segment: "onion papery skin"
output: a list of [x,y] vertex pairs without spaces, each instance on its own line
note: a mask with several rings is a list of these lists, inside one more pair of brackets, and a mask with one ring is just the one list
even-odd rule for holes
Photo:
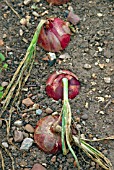
[[40,46],[45,50],[51,52],[58,52],[66,48],[68,45],[70,41],[70,37],[71,33],[69,27],[68,28],[68,23],[59,18],[49,18],[42,28],[39,36],[38,41],[39,46]]
[[35,142],[41,150],[42,150],[46,153],[54,154],[61,150],[62,148],[61,140],[61,136],[60,133],[55,132],[52,127],[53,124],[57,121],[59,117],[58,116],[54,116],[50,115],[40,119],[37,123],[34,134],[34,140]]
[[47,2],[51,4],[58,5],[64,4],[70,1],[68,0],[47,0]]
[[46,89],[47,95],[55,100],[63,99],[63,85],[62,80],[63,78],[67,78],[68,80],[68,98],[71,99],[75,98],[79,93],[80,87],[80,82],[78,80],[77,76],[73,73],[68,70],[59,70],[61,71],[56,71],[52,74],[49,77],[46,82]]

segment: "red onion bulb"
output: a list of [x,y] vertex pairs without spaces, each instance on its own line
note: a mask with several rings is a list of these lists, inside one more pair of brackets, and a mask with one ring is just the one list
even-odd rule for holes
[[62,70],[54,72],[51,76],[50,75],[46,82],[46,89],[47,95],[55,100],[63,99],[63,85],[62,80],[63,78],[67,78],[68,80],[68,96],[71,100],[72,99],[78,95],[80,87],[80,81],[79,83],[78,79],[75,74],[67,70]]
[[37,123],[34,134],[34,140],[35,142],[41,150],[45,151],[43,152],[54,154],[60,150],[61,150],[62,146],[61,143],[61,137],[60,133],[55,132],[52,127],[53,124],[58,120],[58,116],[54,116],[50,115],[40,119]]
[[70,30],[68,26],[67,22],[64,21],[59,18],[49,18],[42,28],[39,36],[38,41],[39,46],[41,46],[44,50],[52,52],[57,52],[66,48],[68,45],[70,41]]

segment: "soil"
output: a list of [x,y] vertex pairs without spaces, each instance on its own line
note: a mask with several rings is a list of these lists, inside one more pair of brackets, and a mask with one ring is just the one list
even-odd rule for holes
[[[20,16],[19,18],[5,2],[6,1],[0,0],[0,37],[3,41],[4,45],[0,47],[0,51],[5,55],[8,66],[8,70],[0,72],[0,84],[3,82],[10,82],[11,78],[15,72],[20,62],[24,56],[29,45],[38,23],[42,18],[55,17],[59,17],[66,20],[66,16],[69,6],[73,7],[74,11],[81,19],[80,23],[76,26],[73,26],[75,31],[72,33],[71,40],[67,48],[59,53],[56,53],[57,59],[55,63],[51,66],[46,62],[41,59],[46,56],[47,52],[42,49],[38,46],[37,47],[36,59],[30,76],[24,88],[22,95],[22,100],[31,95],[32,102],[39,104],[42,114],[41,116],[36,115],[35,111],[27,112],[26,118],[22,118],[22,113],[17,109],[12,116],[11,125],[10,138],[13,138],[15,128],[14,123],[17,120],[23,120],[24,124],[28,123],[35,127],[37,120],[46,115],[45,109],[49,107],[55,112],[56,111],[60,112],[62,106],[61,101],[56,102],[46,96],[45,87],[46,80],[51,73],[56,70],[65,69],[71,70],[73,72],[77,75],[81,83],[81,89],[79,95],[74,99],[70,101],[73,117],[75,120],[80,119],[79,125],[82,134],[83,134],[88,138],[101,138],[113,135],[114,133],[114,106],[114,76],[113,78],[114,70],[113,44],[114,36],[113,38],[114,25],[113,18],[114,14],[113,7],[114,7],[113,0],[100,0],[88,1],[72,0],[67,4],[59,6],[51,6],[44,0],[38,2],[32,1],[26,6],[21,0],[8,0],[13,8]],[[64,157],[61,152],[56,155],[56,160],[52,162],[53,155],[42,152],[34,143],[28,152],[24,152],[17,150],[11,145],[7,146],[15,159],[15,170],[28,170],[32,168],[35,163],[40,163],[48,170],[69,170],[76,169],[73,164],[74,160],[70,152]],[[109,158],[114,167],[114,141],[104,141],[91,143],[94,147],[98,149]],[[74,148],[77,154],[82,170],[98,170],[102,169],[84,154],[76,148]],[[6,126],[4,122],[0,130],[0,142],[6,141]],[[6,164],[5,170],[11,170],[11,161],[7,154],[3,151],[3,156]],[[20,23],[20,17],[21,18],[26,18],[26,16],[30,16],[29,24],[27,26]],[[65,53],[69,53],[70,58],[62,60],[58,59],[60,55]],[[20,108],[21,111],[27,108],[21,103]],[[37,17],[33,15],[33,11],[35,11],[40,15]],[[34,135],[26,132],[26,134],[32,138]],[[22,125],[18,130],[25,131]],[[16,146],[20,147],[21,143],[15,143]],[[8,118],[8,113],[3,117]],[[33,4],[37,8],[33,10]],[[42,14],[42,13],[48,10],[48,13]],[[0,169],[2,169],[1,162],[0,163]],[[19,32],[23,32],[22,36]]]

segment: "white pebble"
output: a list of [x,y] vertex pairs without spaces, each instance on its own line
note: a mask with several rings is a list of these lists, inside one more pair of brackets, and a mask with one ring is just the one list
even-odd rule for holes
[[32,146],[34,140],[30,138],[25,138],[22,143],[21,148],[20,146],[20,150],[23,150],[28,151],[31,146]]
[[21,127],[23,123],[22,122],[21,120],[18,120],[14,122],[14,125],[18,127]]
[[101,52],[104,50],[100,47],[98,47],[98,51]]
[[99,17],[102,17],[104,15],[101,13],[97,13],[98,18]]
[[24,5],[28,5],[31,1],[32,0],[24,0]]
[[40,15],[35,11],[32,12],[32,13],[35,17],[39,17]]
[[86,69],[90,69],[91,67],[91,65],[86,63],[86,65],[85,63],[83,67]]
[[2,142],[2,145],[6,148],[8,148],[8,143],[6,142]]
[[105,84],[106,83],[110,83],[111,82],[111,78],[109,77],[104,77]]

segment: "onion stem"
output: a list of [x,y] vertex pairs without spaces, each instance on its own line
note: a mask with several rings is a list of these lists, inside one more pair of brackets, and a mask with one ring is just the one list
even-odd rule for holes
[[[67,78],[63,78],[62,80],[63,84],[63,100],[62,115],[62,133],[61,131],[62,146],[63,154],[66,155],[67,153],[66,145],[67,144],[68,148],[71,152],[77,164],[78,170],[80,169],[79,163],[76,155],[74,151],[71,146],[70,142],[71,130],[71,109],[68,98],[68,80]],[[65,140],[66,142],[66,143],[65,145]],[[66,136],[66,140],[65,139]]]

